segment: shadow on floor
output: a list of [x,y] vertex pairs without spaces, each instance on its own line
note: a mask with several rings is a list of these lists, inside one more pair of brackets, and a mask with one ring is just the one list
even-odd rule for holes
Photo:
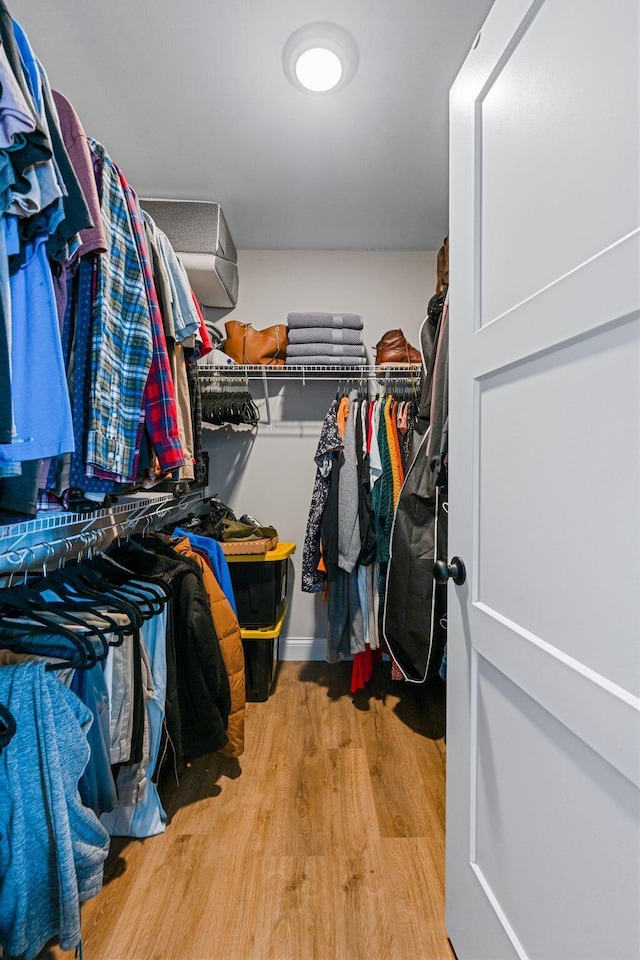
[[376,665],[371,679],[362,690],[351,694],[350,687],[352,665],[350,661],[340,663],[308,662],[300,665],[299,678],[301,682],[314,683],[327,688],[327,695],[333,702],[343,697],[350,697],[355,708],[361,711],[369,711],[372,699],[387,703],[402,722],[415,732],[431,740],[438,740],[444,737],[446,721],[446,685],[438,676],[420,684],[391,680],[391,662],[384,662]]
[[[224,779],[236,780],[242,773],[240,762],[236,759],[229,759],[213,753],[197,759],[181,773],[179,785],[176,780],[172,769],[166,768],[161,773],[158,787],[163,806],[167,815],[167,828],[179,809],[207,798],[218,796],[222,791],[220,781]],[[103,885],[106,886],[123,875],[128,868],[127,859],[123,854],[132,846],[154,842],[154,837],[142,839],[114,836],[111,840],[109,853],[105,864]],[[48,949],[39,956],[37,960],[57,960],[64,955],[58,951]]]

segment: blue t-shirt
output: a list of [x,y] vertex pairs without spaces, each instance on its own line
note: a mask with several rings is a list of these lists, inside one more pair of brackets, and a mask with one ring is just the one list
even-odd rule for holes
[[237,618],[237,610],[227,560],[219,543],[212,538],[200,536],[178,527],[173,530],[173,536],[187,538],[192,544],[206,554],[210,561],[214,574]]
[[[25,262],[10,280],[12,312],[11,319],[11,381],[15,428],[15,435],[12,444],[0,444],[0,462],[42,459],[74,451],[73,428],[52,276],[47,256],[45,235],[39,235],[28,244]],[[5,217],[8,253],[14,252],[13,217]]]

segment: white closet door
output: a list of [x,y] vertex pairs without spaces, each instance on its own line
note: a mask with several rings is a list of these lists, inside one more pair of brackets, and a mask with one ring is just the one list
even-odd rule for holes
[[640,955],[640,300],[639,0],[497,0],[454,86],[451,94],[450,487],[450,553],[466,561],[468,577],[464,586],[449,585],[447,883],[449,933],[459,960],[637,960]]

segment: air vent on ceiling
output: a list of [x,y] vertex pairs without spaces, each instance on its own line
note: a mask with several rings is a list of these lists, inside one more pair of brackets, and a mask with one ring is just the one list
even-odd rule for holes
[[220,205],[214,202],[155,199],[141,199],[142,206],[168,238],[186,269],[193,289],[200,303],[208,307],[229,308],[236,306],[238,293],[237,252]]

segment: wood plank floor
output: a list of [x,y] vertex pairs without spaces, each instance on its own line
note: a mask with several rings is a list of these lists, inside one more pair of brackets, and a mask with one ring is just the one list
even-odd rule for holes
[[[162,794],[170,820],[164,835],[143,841],[114,838],[101,894],[83,908],[84,960],[452,960],[444,925],[444,825],[445,805],[444,688],[438,678],[424,686],[392,683],[388,664],[379,665],[365,692],[349,694],[350,664],[281,663],[276,690],[267,702],[248,704],[245,754],[238,762],[211,755],[192,764],[179,785],[164,783]],[[40,960],[72,956],[52,948]]]

